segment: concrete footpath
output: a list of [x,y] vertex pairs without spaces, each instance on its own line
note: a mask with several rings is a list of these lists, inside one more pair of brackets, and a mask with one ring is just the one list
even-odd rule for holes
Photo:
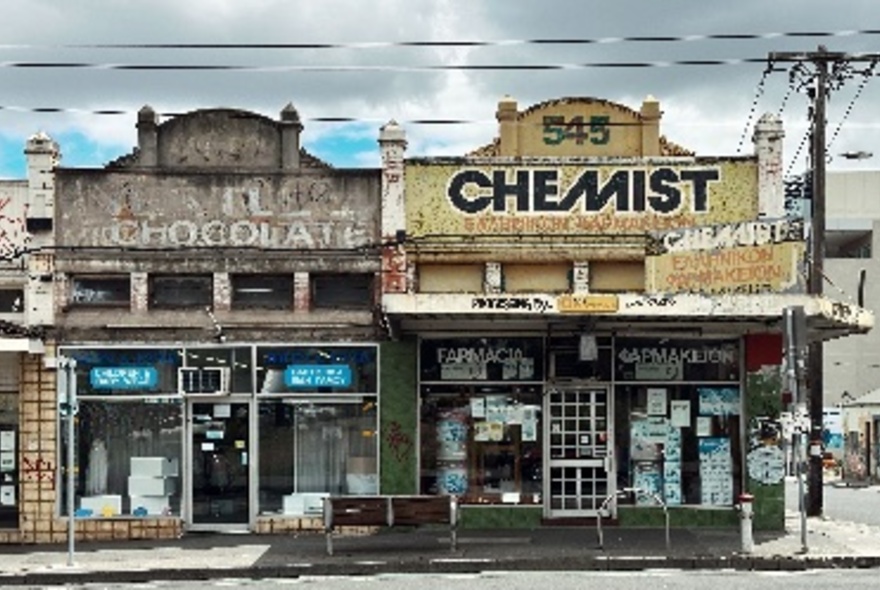
[[281,535],[188,534],[179,539],[164,541],[120,541],[113,543],[78,543],[75,550],[73,567],[68,565],[67,546],[0,546],[0,586],[106,582],[110,583],[221,578],[268,578],[331,575],[364,575],[392,572],[471,572],[491,570],[599,570],[696,569],[791,570],[880,567],[880,528],[818,518],[807,519],[807,552],[803,552],[799,513],[789,512],[785,532],[756,532],[754,551],[744,554],[738,529],[672,528],[668,547],[664,530],[604,527],[602,547],[595,527],[546,527],[530,530],[462,530],[456,551],[451,550],[448,534],[444,529],[387,530],[371,536],[334,538],[334,556],[328,556],[323,534]]

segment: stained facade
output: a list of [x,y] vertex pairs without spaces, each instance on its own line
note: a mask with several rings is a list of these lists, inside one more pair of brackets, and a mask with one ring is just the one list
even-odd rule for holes
[[57,147],[41,136],[28,145],[30,181],[9,185],[26,208],[22,246],[11,247],[1,285],[24,290],[24,310],[11,310],[8,347],[15,347],[2,375],[4,445],[14,438],[14,508],[0,536],[4,542],[60,542],[67,534],[67,404],[75,410],[73,510],[80,539],[166,538],[197,530],[268,532],[319,530],[322,498],[328,495],[454,494],[460,497],[465,526],[530,526],[603,514],[627,525],[652,523],[661,504],[673,508],[678,524],[732,525],[737,494],[755,493],[758,526],[782,527],[783,501],[773,429],[780,410],[781,312],[788,305],[804,306],[811,336],[825,340],[870,330],[874,317],[859,306],[803,293],[804,223],[783,217],[780,122],[765,116],[756,126],[754,155],[702,158],[660,135],[660,103],[649,96],[637,110],[600,99],[560,99],[522,109],[509,97],[498,104],[499,137],[471,154],[454,158],[407,157],[405,130],[392,121],[379,130],[381,169],[336,169],[301,149],[299,113],[289,104],[276,119],[234,109],[205,109],[162,120],[147,106],[138,113],[138,148],[100,169],[59,168]]

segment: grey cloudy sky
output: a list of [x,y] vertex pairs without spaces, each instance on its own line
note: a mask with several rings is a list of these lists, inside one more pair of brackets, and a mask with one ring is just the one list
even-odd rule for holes
[[[877,0],[741,0],[735,3],[694,0],[172,0],[4,0],[0,9],[0,107],[0,120],[0,147],[19,151],[25,137],[40,129],[60,138],[65,159],[101,166],[112,152],[135,145],[135,111],[146,103],[163,113],[214,107],[242,108],[275,117],[285,104],[292,101],[305,121],[307,147],[363,152],[350,160],[367,166],[379,163],[373,145],[380,123],[387,120],[464,119],[478,123],[439,126],[409,125],[410,155],[460,154],[490,141],[495,132],[494,113],[498,99],[510,93],[522,107],[561,96],[591,96],[615,100],[636,109],[647,94],[657,96],[664,111],[662,132],[673,141],[707,156],[737,153],[765,65],[572,68],[549,71],[420,71],[424,66],[563,64],[765,58],[770,51],[811,51],[823,42],[831,51],[879,52],[880,34],[842,34],[880,26]],[[485,47],[401,47],[382,44],[403,41],[510,41],[530,39],[602,39],[639,36],[681,37],[731,33],[765,34],[809,31],[839,34],[828,37],[773,37],[754,40],[693,40],[673,42],[607,42],[581,45],[508,43]],[[855,149],[876,152],[880,168],[880,81],[870,80],[830,148],[832,154]],[[332,49],[112,49],[62,47],[67,45],[122,43],[353,43],[362,45]],[[133,71],[108,68],[11,68],[18,62],[253,66],[257,71]],[[798,172],[806,162],[792,162],[807,128],[807,98],[797,91],[786,100],[782,114],[787,133],[785,162]],[[790,83],[785,71],[768,75],[756,114],[780,111]],[[828,134],[830,140],[862,79],[858,74],[831,95]],[[308,121],[319,117],[353,117],[362,124],[344,125]],[[45,106],[72,110],[61,114],[28,112]],[[120,116],[88,114],[105,108],[130,111]],[[344,70],[303,71],[302,66],[348,67]],[[832,169],[855,165],[837,157],[831,163]],[[77,134],[95,143],[89,146],[69,138]]]

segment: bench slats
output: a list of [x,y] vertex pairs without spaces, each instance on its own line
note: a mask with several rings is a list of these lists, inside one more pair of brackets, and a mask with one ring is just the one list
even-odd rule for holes
[[324,523],[328,555],[333,555],[332,538],[333,529],[340,526],[383,526],[437,524],[448,524],[450,528],[451,546],[453,552],[457,547],[457,521],[458,509],[455,497],[449,496],[379,496],[357,497],[324,497]]

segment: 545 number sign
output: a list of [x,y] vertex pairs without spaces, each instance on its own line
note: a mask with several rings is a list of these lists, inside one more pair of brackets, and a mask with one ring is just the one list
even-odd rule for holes
[[582,116],[576,116],[566,121],[564,116],[558,115],[543,116],[543,142],[548,145],[558,145],[567,140],[574,140],[577,145],[582,145],[587,141],[595,145],[604,145],[608,143],[610,138],[609,122],[610,116],[591,116],[588,121]]

